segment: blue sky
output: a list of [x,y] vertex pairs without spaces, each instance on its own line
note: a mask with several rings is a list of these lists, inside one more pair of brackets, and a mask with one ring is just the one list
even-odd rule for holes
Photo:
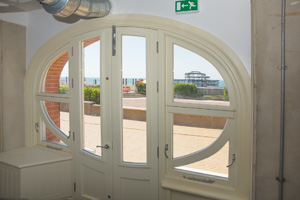
[[[146,70],[146,58],[145,43],[146,41],[144,37],[128,36],[123,36],[122,41],[122,48],[123,78],[145,78]],[[216,80],[223,80],[221,76],[211,63],[202,57],[192,52],[177,45],[174,45],[174,79],[184,79],[184,74],[191,71],[199,71],[208,75],[211,79]],[[84,51],[85,77],[100,77],[100,40],[86,47]],[[67,76],[68,69],[66,66],[61,75],[63,77]]]
[[208,76],[210,76],[210,79],[215,80],[223,80],[223,79],[219,73],[212,64],[202,57],[192,52],[177,45],[174,45],[174,74],[174,79],[184,79],[184,74],[188,72],[195,71],[199,71],[206,74]]

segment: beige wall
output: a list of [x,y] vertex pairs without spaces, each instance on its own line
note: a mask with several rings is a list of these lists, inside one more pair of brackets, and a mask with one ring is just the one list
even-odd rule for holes
[[[269,200],[278,199],[279,182],[275,180],[279,175],[280,114],[281,90],[281,73],[278,68],[281,64],[281,1],[275,0],[254,0],[252,4],[253,22],[253,27],[252,31],[253,37],[253,58],[254,100],[255,144],[255,171],[254,175],[255,185],[254,199],[259,200]],[[287,0],[286,35],[286,66],[288,66],[286,73],[286,106],[284,164],[284,177],[286,181],[284,184],[284,199],[289,200],[300,199],[300,97],[300,2],[295,0]]]
[[0,135],[2,135],[2,140],[0,144],[0,150],[6,151],[25,146],[24,103],[24,79],[26,68],[26,28],[22,26],[2,21],[0,21],[0,31],[1,43],[0,47],[1,51],[0,78],[0,111],[1,115],[0,130]]

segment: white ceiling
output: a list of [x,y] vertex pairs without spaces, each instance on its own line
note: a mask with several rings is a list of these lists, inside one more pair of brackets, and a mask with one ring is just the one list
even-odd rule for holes
[[18,12],[25,12],[35,10],[43,8],[37,0],[1,0],[0,5],[0,13]]

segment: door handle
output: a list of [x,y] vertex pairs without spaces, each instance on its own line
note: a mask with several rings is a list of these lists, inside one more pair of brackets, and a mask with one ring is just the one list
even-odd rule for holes
[[168,144],[165,144],[165,146],[164,153],[166,158],[168,159],[169,158],[167,154],[168,146]]
[[226,166],[227,167],[228,167],[232,166],[236,159],[235,154],[232,155],[232,159],[231,163]]
[[95,147],[99,148],[102,148],[109,149],[109,145],[107,144],[106,144],[103,146],[98,145]]

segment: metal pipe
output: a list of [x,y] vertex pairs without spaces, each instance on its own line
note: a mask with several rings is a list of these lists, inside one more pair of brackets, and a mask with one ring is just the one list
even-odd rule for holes
[[38,0],[40,3],[45,4],[53,5],[57,3],[59,0]]
[[277,179],[279,182],[279,200],[283,200],[283,183],[285,182],[284,175],[284,144],[285,124],[285,72],[286,68],[285,63],[285,28],[286,4],[286,0],[282,0],[282,5],[281,26],[281,111],[280,132],[280,159],[279,174],[279,178]]
[[111,9],[111,5],[109,1],[107,0],[81,0],[80,5],[74,14],[76,14],[80,16],[89,17],[102,17],[107,15]]
[[49,1],[47,0],[38,0],[43,6],[43,7],[48,13],[61,17],[67,17],[71,15],[76,11],[80,4],[80,0],[60,0],[49,3]]
[[36,0],[39,1],[42,5],[43,3],[43,7],[47,12],[56,16],[63,17],[67,17],[73,14],[75,14],[84,17],[103,17],[109,14],[109,13],[111,9],[111,5],[110,0]]

